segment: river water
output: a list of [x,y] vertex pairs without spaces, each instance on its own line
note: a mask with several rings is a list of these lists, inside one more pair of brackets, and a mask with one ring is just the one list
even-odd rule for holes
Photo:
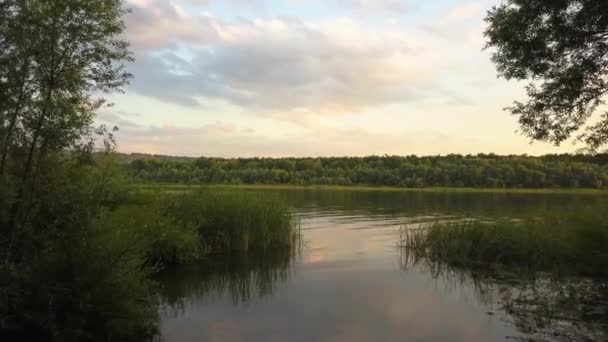
[[519,322],[498,298],[502,291],[459,274],[439,272],[428,264],[411,262],[406,251],[398,247],[401,228],[416,229],[429,222],[468,219],[516,218],[593,206],[606,208],[607,197],[593,195],[438,192],[325,191],[305,190],[267,190],[254,192],[259,196],[280,196],[288,202],[298,220],[301,238],[295,251],[286,251],[245,258],[236,257],[211,266],[183,268],[167,275],[161,283],[161,329],[163,340],[170,342],[212,341],[507,341],[532,336],[528,326]]

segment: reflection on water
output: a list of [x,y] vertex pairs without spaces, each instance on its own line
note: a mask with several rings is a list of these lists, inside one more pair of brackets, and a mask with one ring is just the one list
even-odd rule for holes
[[259,254],[245,254],[225,255],[221,257],[221,262],[196,264],[165,272],[159,276],[160,287],[159,291],[164,314],[170,316],[179,316],[191,308],[209,303],[230,299],[234,305],[245,304],[253,298],[260,298],[271,294],[276,287],[286,283],[291,275],[293,263],[299,251],[286,248],[278,248]]
[[[494,307],[505,315],[505,321],[516,328],[524,336],[511,336],[513,340],[531,341],[608,341],[608,283],[583,277],[527,271],[504,270],[492,273],[463,268],[452,267],[443,263],[417,258],[406,250],[401,251],[401,266],[405,271],[426,272],[438,283],[446,284],[450,288],[467,287],[473,289],[477,300],[489,307]],[[494,310],[488,313],[494,315]]]
[[538,279],[519,279],[516,284],[497,282],[491,284],[496,287],[499,294],[496,300],[510,316],[514,325],[520,330],[532,336],[538,341],[608,341],[608,311],[607,294],[605,284],[586,279],[558,279],[547,277],[542,277]]
[[400,226],[414,227],[428,221],[470,218],[517,217],[541,214],[551,210],[576,210],[576,206],[604,206],[607,200],[601,196],[534,195],[512,194],[419,193],[324,191],[276,191],[288,201],[301,222],[302,246],[299,251],[277,251],[263,255],[226,257],[220,264],[181,269],[160,279],[162,330],[164,341],[494,341],[534,338],[541,341],[606,340],[605,314],[597,303],[607,298],[605,286],[582,279],[557,280],[541,276],[531,277],[496,275],[481,275],[413,259],[397,247]]

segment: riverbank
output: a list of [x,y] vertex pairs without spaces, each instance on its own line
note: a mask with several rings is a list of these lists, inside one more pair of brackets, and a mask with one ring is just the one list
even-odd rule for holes
[[215,190],[276,190],[325,191],[367,191],[390,192],[432,192],[436,193],[445,192],[476,193],[507,193],[530,194],[569,194],[592,195],[608,195],[608,189],[554,188],[531,189],[529,188],[472,188],[450,187],[405,188],[403,187],[389,187],[355,186],[317,185],[276,185],[254,184],[186,184],[164,183],[141,183],[136,185],[137,188],[143,190],[155,190],[159,189],[171,191]]

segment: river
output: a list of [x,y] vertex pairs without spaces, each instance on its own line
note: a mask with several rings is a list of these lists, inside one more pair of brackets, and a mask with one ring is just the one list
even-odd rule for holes
[[280,196],[288,202],[298,222],[301,238],[296,250],[245,258],[229,258],[220,264],[181,268],[164,276],[161,282],[161,331],[163,340],[169,342],[220,341],[505,341],[535,336],[541,340],[554,340],[544,334],[538,334],[505,307],[502,289],[454,272],[441,272],[427,264],[413,262],[399,245],[400,229],[418,229],[428,222],[470,219],[516,218],[587,207],[606,208],[608,197],[598,195],[442,192],[413,192],[293,190],[257,190],[259,196]]

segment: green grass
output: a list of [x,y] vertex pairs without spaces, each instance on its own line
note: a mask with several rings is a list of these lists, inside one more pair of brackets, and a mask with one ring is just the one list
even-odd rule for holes
[[259,252],[276,247],[290,247],[294,244],[296,237],[293,218],[287,206],[277,198],[272,196],[262,196],[250,193],[238,193],[215,191],[174,192],[158,191],[135,191],[130,198],[130,203],[121,206],[106,214],[104,218],[106,224],[131,236],[129,240],[135,240],[145,249],[146,263],[162,267],[193,262],[204,258],[208,259],[218,255],[236,252],[242,253]]
[[294,242],[295,234],[292,216],[286,205],[278,199],[272,196],[263,196],[259,194],[251,194],[239,192],[198,192],[190,194],[174,194],[167,211],[182,225],[195,227],[199,235],[202,248],[206,253],[245,252],[252,250],[258,251],[279,246],[289,246]]
[[247,184],[234,185],[224,184],[183,184],[161,183],[146,183],[137,185],[138,189],[152,191],[157,190],[181,192],[182,191],[207,190],[229,190],[233,189],[256,190],[311,190],[334,191],[373,191],[396,192],[450,192],[473,193],[506,193],[539,194],[562,194],[608,195],[608,191],[603,189],[559,188],[528,189],[520,188],[471,188],[449,187],[437,187],[415,188],[393,187],[355,186],[313,185],[302,186],[296,185],[269,185],[255,184],[251,185]]
[[556,214],[516,221],[501,220],[494,222],[471,221],[450,223],[436,223],[427,228],[415,230],[402,229],[402,245],[415,259],[443,263],[452,266],[469,268],[494,269],[524,269],[532,271],[565,272],[595,277],[608,277],[608,222],[597,212],[588,212],[570,215]]

